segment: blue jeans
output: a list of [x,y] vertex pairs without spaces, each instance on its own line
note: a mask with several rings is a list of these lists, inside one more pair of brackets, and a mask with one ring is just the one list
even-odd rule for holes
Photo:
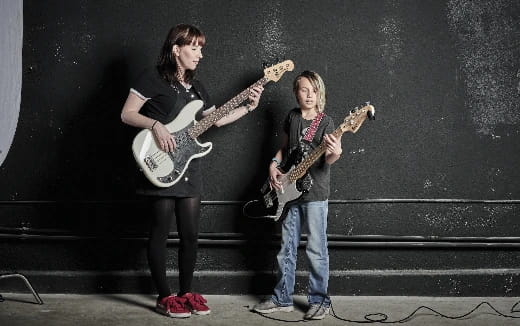
[[327,226],[328,200],[295,204],[289,207],[288,213],[282,224],[282,238],[281,249],[277,255],[278,265],[278,281],[272,297],[272,301],[277,304],[283,306],[288,306],[293,304],[293,300],[292,296],[294,292],[297,252],[300,239],[301,226],[307,221],[308,233],[306,253],[310,269],[308,292],[308,300],[309,304],[322,304],[325,306],[330,306],[330,299],[328,295],[329,265],[329,259],[327,243]]

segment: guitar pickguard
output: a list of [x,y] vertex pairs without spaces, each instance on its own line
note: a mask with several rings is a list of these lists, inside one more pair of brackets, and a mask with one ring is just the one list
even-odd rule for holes
[[271,189],[270,188],[267,181],[261,191],[262,192],[262,196],[261,200],[254,200],[249,202],[244,206],[243,211],[246,216],[253,217],[262,217],[271,218],[277,221],[284,218],[287,213],[288,206],[291,204],[297,202],[303,193],[297,189],[296,184],[290,181],[286,173],[279,178],[283,188],[279,190]]
[[150,130],[144,128],[136,135],[132,144],[132,152],[137,163],[149,181],[157,187],[170,187],[181,179],[191,160],[204,156],[212,150],[212,143],[208,142],[201,144],[196,138],[221,119],[226,116],[242,103],[247,100],[251,92],[251,88],[264,85],[271,81],[277,82],[286,71],[293,71],[294,65],[290,59],[280,63],[264,69],[264,76],[220,107],[215,109],[204,117],[199,122],[195,121],[196,114],[205,104],[200,100],[191,101],[183,107],[175,119],[165,126],[174,137],[177,146],[174,152],[166,153],[157,146],[154,136]]
[[173,152],[168,152],[168,158],[173,162],[173,169],[168,175],[157,177],[158,181],[165,184],[169,184],[177,182],[179,178],[183,175],[188,166],[190,161],[196,158],[204,156],[211,151],[211,143],[207,143],[204,145],[200,144],[196,139],[189,137],[187,131],[191,125],[177,132],[173,133],[177,146]]

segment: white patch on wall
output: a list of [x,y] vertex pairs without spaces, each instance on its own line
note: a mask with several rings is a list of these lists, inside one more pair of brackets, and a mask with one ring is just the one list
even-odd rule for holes
[[403,42],[400,36],[401,32],[401,26],[400,22],[396,19],[392,17],[385,17],[383,21],[379,26],[379,31],[384,35],[385,43],[381,45],[381,53],[383,62],[390,68],[390,73],[393,73],[393,68],[398,60],[402,57]]
[[10,148],[15,133],[19,115],[21,96],[22,70],[23,21],[23,1],[0,1],[0,44],[2,44],[0,51],[0,70],[2,73],[0,75],[0,167],[4,161]]
[[432,211],[427,213],[423,216],[417,216],[424,220],[430,227],[434,227],[446,231],[452,231],[460,229],[490,229],[496,227],[499,220],[513,208],[511,206],[495,207],[484,207],[484,211],[473,211],[472,207],[468,206],[454,206],[445,211]]
[[283,40],[283,36],[286,34],[282,23],[283,14],[280,9],[280,2],[270,2],[266,4],[262,17],[264,17],[261,29],[262,33],[260,48],[261,54],[261,58],[271,64],[273,64],[284,59],[287,52],[287,47]]
[[349,154],[365,154],[365,149],[363,148],[358,149],[349,151]]
[[448,20],[451,31],[456,35],[458,52],[462,70],[465,76],[465,82],[467,97],[467,104],[471,111],[471,117],[478,133],[490,136],[496,134],[495,130],[499,124],[515,124],[520,121],[519,98],[520,88],[518,66],[518,48],[520,44],[518,36],[519,29],[518,22],[510,13],[517,0],[478,1],[464,0],[450,0],[448,4]]

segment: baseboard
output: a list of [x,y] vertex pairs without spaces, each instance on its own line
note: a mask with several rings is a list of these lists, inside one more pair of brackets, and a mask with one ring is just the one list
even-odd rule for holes
[[[496,296],[520,296],[520,269],[477,269],[473,270],[369,270],[347,271],[330,271],[329,290],[330,295],[355,296],[473,296],[481,297]],[[40,293],[73,293],[82,294],[105,293],[155,293],[148,271],[119,271],[107,272],[85,271],[17,271],[28,278],[35,290]],[[209,294],[252,294],[263,295],[271,292],[276,280],[276,275],[271,272],[229,271],[197,271],[194,276],[194,291]],[[0,279],[0,292],[30,292],[20,279]],[[296,294],[305,294],[308,281],[308,272],[297,272],[295,290]],[[174,292],[177,286],[177,272],[169,271],[168,276]]]

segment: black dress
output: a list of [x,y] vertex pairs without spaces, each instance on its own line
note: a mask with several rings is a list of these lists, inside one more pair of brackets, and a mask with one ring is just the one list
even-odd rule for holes
[[[199,111],[196,116],[196,120],[202,119],[202,111],[210,107],[210,103],[209,96],[204,87],[198,80],[192,80],[192,87],[188,89],[178,82],[170,84],[160,76],[156,68],[143,71],[133,84],[130,91],[143,99],[147,99],[140,112],[142,114],[160,122],[166,124],[174,120],[185,105],[191,101],[199,99],[204,102],[204,106]],[[194,159],[190,163],[181,180],[170,187],[165,188],[157,187],[145,178],[143,173],[139,170],[137,178],[137,194],[143,195],[177,197],[191,197],[200,195],[202,192],[202,177],[200,159]]]

